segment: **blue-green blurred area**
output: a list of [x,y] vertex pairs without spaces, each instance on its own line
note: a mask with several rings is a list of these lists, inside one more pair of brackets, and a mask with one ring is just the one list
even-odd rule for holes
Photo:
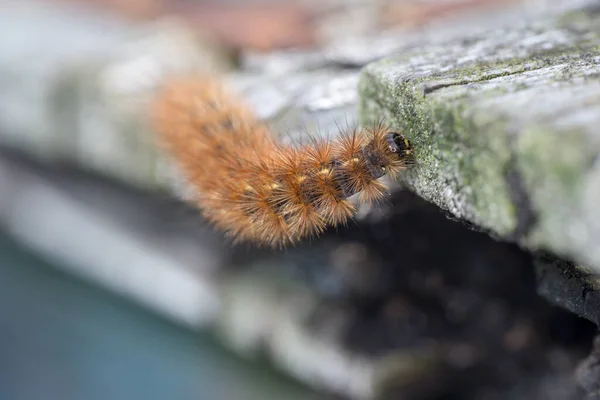
[[101,290],[67,275],[23,249],[0,232],[0,400],[109,400],[220,399],[227,400],[278,399],[316,399],[321,397],[278,374],[263,363],[255,363],[237,358],[218,345],[211,337],[198,334],[173,325]]

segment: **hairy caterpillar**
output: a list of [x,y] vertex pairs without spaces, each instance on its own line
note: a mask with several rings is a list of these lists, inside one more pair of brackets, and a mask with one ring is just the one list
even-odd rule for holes
[[347,199],[357,193],[359,202],[368,203],[381,198],[386,192],[385,185],[377,179],[385,175],[395,178],[411,163],[413,152],[410,142],[400,133],[390,131],[385,125],[379,124],[370,129],[356,129],[342,133],[333,141],[314,137],[306,144],[291,147],[281,144],[243,101],[229,93],[219,82],[207,77],[189,77],[168,80],[157,94],[152,113],[155,127],[162,144],[198,195],[195,202],[206,218],[237,241],[246,241],[278,247],[292,244],[305,237],[319,235],[329,225],[345,224],[356,209]]

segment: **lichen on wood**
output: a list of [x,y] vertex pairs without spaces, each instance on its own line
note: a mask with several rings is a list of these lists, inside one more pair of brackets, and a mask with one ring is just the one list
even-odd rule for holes
[[583,9],[578,12],[546,18],[537,22],[519,21],[479,36],[416,48],[406,48],[399,55],[373,63],[364,68],[359,82],[361,119],[363,123],[384,117],[414,142],[418,165],[405,177],[404,184],[426,199],[498,237],[516,242],[533,250],[543,249],[600,269],[600,211],[595,205],[600,201],[600,135],[597,130],[600,122],[600,15],[592,9]]

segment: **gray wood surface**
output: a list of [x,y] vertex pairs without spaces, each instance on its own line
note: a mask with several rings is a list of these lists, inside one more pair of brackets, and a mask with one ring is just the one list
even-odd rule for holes
[[446,42],[404,47],[399,55],[368,65],[363,72],[360,85],[362,121],[384,117],[413,140],[419,165],[405,178],[405,183],[415,192],[453,214],[504,239],[511,240],[531,249],[542,249],[600,269],[600,162],[600,135],[597,128],[600,122],[600,13],[595,2],[590,7],[553,16],[509,21],[502,27],[471,35],[466,30],[463,38]]

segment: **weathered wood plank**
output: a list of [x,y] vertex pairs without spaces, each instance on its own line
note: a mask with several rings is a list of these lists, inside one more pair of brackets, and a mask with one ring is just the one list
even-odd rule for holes
[[515,21],[502,28],[444,43],[407,47],[397,56],[371,64],[364,69],[360,81],[362,121],[384,116],[396,127],[404,130],[416,147],[418,165],[406,178],[404,183],[426,199],[462,218],[502,238],[515,241],[532,249],[544,249],[600,269],[600,170],[600,135],[597,128],[600,122],[600,11],[596,6],[534,21]]

